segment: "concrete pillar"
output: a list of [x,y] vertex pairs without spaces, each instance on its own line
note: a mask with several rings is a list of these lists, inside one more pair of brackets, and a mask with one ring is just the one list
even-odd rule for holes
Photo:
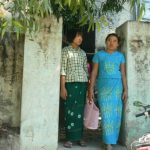
[[62,20],[57,21],[55,17],[51,16],[51,17],[41,21],[41,23],[44,28],[32,38],[27,34],[25,38],[24,62],[23,79],[22,103],[21,116],[21,150],[54,150],[57,148],[58,140],[58,123],[59,101],[59,95],[60,73],[60,62],[61,54],[62,32]]
[[121,46],[121,50],[125,53],[127,62],[127,69],[128,91],[128,100],[125,106],[123,127],[121,131],[121,137],[122,141],[128,148],[130,147],[130,143],[141,136],[146,132],[148,132],[150,128],[150,121],[149,119],[147,120],[143,117],[136,118],[135,115],[136,114],[141,112],[139,108],[135,107],[133,104],[134,101],[140,101],[144,103],[145,104],[150,104],[150,33],[150,23],[146,22],[141,22],[129,21],[117,28],[116,32],[121,36],[122,42]]

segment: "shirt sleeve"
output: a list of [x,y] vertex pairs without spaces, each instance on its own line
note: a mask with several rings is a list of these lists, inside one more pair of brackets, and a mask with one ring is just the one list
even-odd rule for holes
[[62,75],[66,75],[67,67],[67,63],[68,55],[66,49],[64,49],[66,48],[62,49],[61,60],[61,69],[60,74]]
[[93,58],[92,61],[94,63],[99,63],[99,60],[98,53],[96,53]]
[[125,58],[123,54],[121,52],[121,64],[124,64],[125,62]]
[[88,71],[87,62],[87,58],[85,54],[83,66],[85,71],[87,75],[88,76],[89,76]]

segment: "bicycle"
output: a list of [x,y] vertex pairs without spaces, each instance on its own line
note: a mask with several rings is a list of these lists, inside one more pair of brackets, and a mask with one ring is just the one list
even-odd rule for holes
[[[131,143],[131,150],[150,150],[150,132],[148,132],[143,135],[143,136],[136,140]],[[142,102],[136,101],[132,104],[134,104],[134,106],[141,107],[145,110],[141,113],[135,115],[136,117],[145,116],[146,118],[150,117],[150,105],[144,105]]]

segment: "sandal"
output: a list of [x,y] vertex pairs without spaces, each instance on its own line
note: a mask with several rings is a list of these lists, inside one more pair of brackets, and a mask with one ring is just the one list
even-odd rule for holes
[[85,141],[81,140],[77,143],[82,147],[86,147],[87,145]]
[[68,141],[66,142],[62,145],[66,148],[71,148],[73,144],[72,143],[71,141]]

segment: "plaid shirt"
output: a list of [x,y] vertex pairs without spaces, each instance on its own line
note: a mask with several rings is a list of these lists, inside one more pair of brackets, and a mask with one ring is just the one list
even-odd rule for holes
[[72,46],[68,46],[64,48],[63,48],[62,52],[61,69],[61,75],[65,75],[66,77],[66,82],[87,82],[88,80],[87,75],[88,77],[87,60],[86,53],[80,48],[74,49],[76,48],[72,48]]

